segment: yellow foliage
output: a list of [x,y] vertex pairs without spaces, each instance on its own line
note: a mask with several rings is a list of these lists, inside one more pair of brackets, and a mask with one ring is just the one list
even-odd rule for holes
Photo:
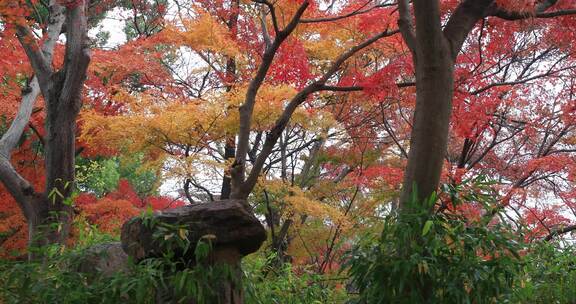
[[325,26],[317,26],[315,27],[308,27],[307,31],[302,40],[305,49],[310,59],[314,60],[329,61],[333,61],[348,48],[354,44],[352,39],[353,34],[350,30],[343,27]]
[[303,229],[299,229],[295,232],[295,236],[289,244],[288,253],[293,259],[294,263],[305,262],[311,257],[310,254],[313,254],[323,252],[327,244],[327,240],[331,239],[333,230],[329,227],[317,222],[311,222]]
[[183,28],[178,28],[173,25],[168,25],[164,31],[165,39],[174,44],[180,46],[186,46],[197,51],[210,51],[229,56],[236,56],[240,54],[239,48],[235,41],[233,40],[228,28],[206,12],[201,12],[197,18],[193,19],[186,19],[181,21]]
[[169,144],[198,146],[202,146],[215,137],[221,136],[224,132],[217,120],[223,116],[223,108],[209,103],[191,102],[184,103],[177,100],[173,100],[169,102],[161,102],[162,100],[143,93],[136,96],[124,93],[118,93],[119,98],[123,98],[127,110],[123,114],[114,116],[105,116],[94,111],[88,110],[82,113],[83,129],[81,139],[91,146],[103,145],[120,147],[126,149],[130,152],[157,150],[163,150]]
[[348,222],[344,215],[340,211],[333,207],[327,204],[314,199],[308,197],[300,188],[292,187],[292,194],[284,199],[289,205],[289,209],[293,210],[297,214],[310,216],[322,219],[329,219],[336,223],[343,223]]
[[[268,180],[266,181],[261,181],[257,190],[257,192],[266,189],[266,191],[274,195],[275,200],[285,205],[284,215],[289,218],[296,216],[306,215],[306,216],[324,221],[328,220],[334,225],[348,226],[348,221],[346,217],[341,211],[325,202],[319,201],[312,196],[312,192],[305,191],[299,187],[289,185],[280,180]],[[299,221],[295,221],[296,225]]]
[[[118,88],[113,101],[123,105],[121,114],[112,116],[104,115],[92,110],[86,110],[81,114],[82,126],[81,140],[91,147],[114,147],[119,151],[129,154],[143,151],[148,156],[145,163],[157,168],[162,167],[162,161],[169,159],[174,163],[166,177],[188,177],[196,174],[200,164],[210,168],[225,169],[225,164],[210,163],[210,158],[202,154],[209,145],[216,141],[220,142],[230,134],[238,133],[239,117],[238,107],[244,102],[247,86],[239,86],[228,92],[204,96],[205,100],[183,100],[157,97],[148,93],[131,94]],[[296,94],[296,90],[288,85],[275,85],[265,84],[259,89],[252,119],[252,130],[265,131],[271,128],[281,114],[288,101]],[[323,133],[337,123],[329,112],[299,108],[293,115],[291,122],[317,133]],[[187,156],[183,152],[183,147],[192,147]]]
[[[281,114],[285,105],[297,92],[293,87],[286,85],[273,86],[265,83],[258,92],[252,118],[252,130],[265,130],[270,128]],[[227,102],[228,106],[235,109],[239,107],[244,101],[246,96],[247,86],[241,86],[225,94],[224,98]],[[239,114],[237,110],[229,112],[227,119],[228,129],[236,130],[239,123]]]

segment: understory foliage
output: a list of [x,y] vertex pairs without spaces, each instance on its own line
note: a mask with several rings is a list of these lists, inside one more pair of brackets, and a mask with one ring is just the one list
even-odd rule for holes
[[519,284],[523,262],[519,254],[522,247],[505,226],[480,223],[468,223],[457,216],[440,213],[430,215],[429,211],[436,198],[432,198],[422,205],[415,201],[405,207],[411,211],[392,214],[385,219],[385,226],[380,238],[363,240],[360,245],[352,250],[350,259],[347,263],[353,284],[361,293],[357,303],[497,303],[513,293],[514,287]]
[[[250,256],[243,261],[243,286],[247,304],[252,304],[425,303],[573,303],[576,299],[576,248],[558,242],[529,245],[515,241],[509,233],[495,226],[489,227],[479,225],[467,226],[460,220],[440,215],[427,216],[424,211],[402,216],[391,215],[387,218],[385,228],[379,239],[367,236],[345,258],[344,268],[337,274],[318,274],[311,268],[301,268],[288,263],[272,266],[275,257],[262,252]],[[47,248],[50,257],[44,262],[29,262],[0,260],[0,300],[7,304],[18,303],[136,303],[152,303],[172,292],[180,301],[193,300],[200,304],[214,304],[214,292],[219,286],[215,283],[230,275],[227,267],[200,266],[190,268],[169,256],[147,259],[137,264],[129,263],[126,271],[107,276],[95,273],[78,272],[78,267],[91,246],[115,240],[112,236],[99,232],[96,226],[81,222],[82,232],[75,247],[64,251]],[[209,256],[210,246],[208,241],[200,243],[193,249],[199,266]],[[172,238],[174,248],[186,247],[185,239]]]
[[576,248],[574,244],[558,243],[546,243],[534,246],[529,249],[529,253],[524,258],[525,262],[524,269],[524,277],[521,277],[521,285],[513,295],[511,302],[526,303],[576,303],[576,274]]
[[347,277],[339,275],[322,275],[315,273],[312,268],[298,270],[299,268],[288,263],[273,267],[269,266],[274,262],[276,257],[273,255],[266,256],[262,254],[247,258],[243,265],[246,278],[245,282],[246,303],[263,304],[278,304],[283,303],[298,304],[345,303],[349,297],[344,288]]
[[[146,259],[136,264],[130,261],[126,270],[106,276],[96,273],[88,273],[79,271],[91,246],[115,239],[109,235],[100,233],[95,226],[85,223],[82,231],[90,231],[81,235],[75,248],[61,252],[57,246],[44,248],[50,257],[44,262],[22,262],[6,260],[0,260],[0,300],[4,303],[121,303],[156,303],[160,299],[170,299],[179,303],[190,301],[200,304],[209,304],[218,303],[218,290],[221,282],[234,276],[229,267],[225,265],[213,265],[209,263],[211,249],[210,238],[205,238],[192,249],[186,238],[179,235],[177,226],[155,223],[149,220],[148,225],[158,226],[157,235],[170,250],[162,257]],[[346,295],[340,290],[334,289],[336,281],[325,280],[323,276],[303,273],[295,274],[289,264],[283,265],[268,276],[263,273],[270,259],[262,255],[255,255],[244,262],[244,288],[248,303],[268,304],[279,303],[342,303]],[[195,260],[174,259],[173,253],[180,250],[179,254],[185,255],[189,250],[193,251]],[[166,234],[175,236],[170,238],[165,238]],[[147,219],[147,213],[142,216]]]

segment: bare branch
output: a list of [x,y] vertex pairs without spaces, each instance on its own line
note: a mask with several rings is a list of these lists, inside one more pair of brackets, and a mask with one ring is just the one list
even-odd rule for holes
[[87,30],[87,19],[84,11],[85,7],[84,1],[82,1],[74,7],[67,10],[67,22],[65,63],[64,70],[66,76],[63,85],[59,100],[71,101],[75,104],[64,105],[73,107],[76,113],[80,110],[81,104],[81,94],[84,81],[86,77],[86,73],[90,60],[90,51],[88,43]]
[[31,184],[16,171],[10,162],[10,160],[2,155],[0,155],[0,180],[6,189],[14,198],[21,209],[26,219],[30,221],[35,215],[35,199],[38,195]]
[[320,87],[319,90],[324,91],[344,92],[362,91],[365,88],[361,86],[351,86],[347,87],[331,86],[324,85]]
[[[22,92],[22,101],[17,114],[7,131],[0,140],[0,153],[9,160],[11,151],[14,149],[29,121],[35,102],[41,91],[37,75],[34,76],[26,87]],[[46,40],[40,49],[41,53],[33,56],[41,56],[46,62],[51,64],[54,50],[63,25],[65,20],[64,11],[63,7],[53,0],[51,6],[51,11],[50,22],[47,28]]]
[[37,78],[34,76],[28,87],[23,90],[22,100],[17,113],[9,128],[0,140],[0,154],[7,159],[10,159],[11,151],[15,148],[21,137],[24,130],[28,124],[35,103],[37,98],[40,93],[40,89]]
[[389,7],[396,5],[396,3],[388,3],[378,4],[365,9],[365,7],[373,1],[370,0],[353,11],[349,13],[342,15],[330,17],[311,19],[302,19],[300,23],[314,23],[329,22],[336,21],[363,14],[367,13],[375,9]]
[[247,196],[249,192],[253,189],[261,172],[267,158],[272,151],[274,146],[284,130],[297,107],[303,103],[309,95],[327,88],[337,89],[339,87],[331,87],[324,84],[339,70],[341,65],[348,59],[358,52],[374,43],[384,37],[392,36],[400,31],[398,30],[389,31],[387,30],[376,35],[353,47],[349,50],[338,57],[324,75],[318,80],[308,85],[293,97],[286,107],[283,112],[267,135],[261,151],[257,158],[249,175],[245,182],[241,186],[243,192],[241,196]]
[[48,82],[53,70],[52,69],[51,62],[48,61],[44,55],[37,41],[28,25],[22,24],[18,24],[16,27],[16,34],[20,43],[24,49],[26,54],[30,61],[32,67],[35,73],[38,77],[41,86],[45,86]]
[[387,30],[375,35],[361,43],[353,47],[346,52],[341,55],[336,59],[328,70],[321,79],[316,82],[320,85],[323,85],[339,70],[341,65],[348,59],[358,52],[374,43],[382,38],[391,36],[396,34],[400,32],[399,30]]
[[450,18],[444,30],[444,35],[450,44],[450,49],[453,60],[457,57],[467,36],[474,27],[476,23],[486,16],[490,10],[494,5],[494,0],[466,0],[460,3]]
[[[270,47],[265,50],[260,66],[257,71],[255,76],[249,84],[244,103],[239,107],[240,117],[240,125],[238,135],[238,144],[236,150],[236,155],[235,162],[231,169],[231,180],[233,191],[232,196],[235,197],[236,193],[244,180],[245,166],[246,158],[249,151],[249,141],[252,115],[258,91],[264,80],[273,61],[275,55],[277,51],[286,38],[293,32],[309,4],[309,0],[305,0],[302,4],[285,29],[278,32]],[[270,2],[262,0],[258,0],[265,4]]]
[[477,95],[490,89],[495,87],[502,86],[511,86],[525,83],[541,78],[551,76],[555,74],[563,71],[575,69],[576,66],[571,66],[563,68],[556,70],[552,70],[526,78],[522,79],[518,79],[513,81],[508,81],[502,82],[492,83],[474,91],[470,92],[471,95]]
[[568,226],[562,227],[561,228],[553,230],[542,240],[546,241],[549,241],[553,239],[555,237],[574,231],[576,231],[576,225],[572,225]]
[[[276,34],[280,32],[280,31],[277,18],[275,11],[274,5],[270,2],[266,0],[253,0],[253,2],[254,2],[266,5],[268,7],[271,17],[274,30]],[[265,23],[265,19],[263,22]]]
[[559,0],[546,0],[538,3],[535,7],[534,12],[512,12],[504,10],[494,6],[490,14],[492,16],[511,21],[524,19],[535,18],[552,18],[560,16],[565,16],[572,15],[576,14],[576,8],[570,9],[565,9],[554,11],[547,12],[547,10],[554,6]]

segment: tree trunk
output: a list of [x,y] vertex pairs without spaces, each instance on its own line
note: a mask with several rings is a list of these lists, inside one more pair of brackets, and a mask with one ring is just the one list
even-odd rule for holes
[[429,197],[437,189],[441,173],[447,143],[453,93],[453,62],[449,45],[442,32],[440,18],[439,1],[421,0],[414,0],[414,7],[416,26],[416,42],[414,52],[415,56],[417,97],[412,129],[408,162],[404,177],[403,190],[401,196],[401,206],[405,207],[409,201],[413,191],[416,191],[418,202]]
[[[49,4],[50,17],[47,27],[47,36],[41,48],[31,29],[27,24],[15,24],[17,36],[29,59],[35,74],[28,88],[23,91],[23,101],[16,117],[8,130],[0,140],[0,179],[18,203],[29,224],[29,232],[30,258],[39,258],[43,253],[34,249],[50,244],[63,244],[68,235],[72,218],[71,195],[74,190],[76,119],[81,107],[81,97],[90,57],[87,34],[86,1],[82,0],[70,4],[65,7],[57,0],[51,0]],[[10,155],[28,123],[36,98],[40,93],[44,96],[46,107],[46,123],[45,156],[46,186],[43,192],[37,192],[27,180],[20,176],[10,162]],[[53,67],[52,54],[65,22],[67,23],[66,32],[66,47],[63,67],[56,72]]]
[[[236,72],[236,61],[234,57],[228,57],[226,65],[226,91],[230,92],[237,77]],[[237,35],[237,26],[239,14],[239,10],[240,0],[231,0],[230,5],[232,8],[232,12],[230,18],[227,23],[227,26],[235,38]],[[235,141],[236,139],[234,135],[228,135],[226,139],[224,150],[224,160],[227,161],[233,159],[236,153],[236,145]],[[225,200],[230,198],[231,190],[231,178],[229,172],[224,172],[221,190],[220,200]]]
[[398,23],[405,41],[412,52],[414,64],[416,68],[416,83],[417,91],[416,104],[408,163],[405,173],[400,203],[403,208],[410,199],[415,184],[417,201],[421,202],[437,190],[441,174],[444,156],[446,152],[453,95],[454,78],[454,64],[465,40],[478,21],[490,15],[494,15],[500,12],[494,4],[494,0],[464,0],[456,7],[442,31],[439,0],[413,0],[416,33],[412,32],[412,26],[408,0],[399,0],[399,6],[400,18]]

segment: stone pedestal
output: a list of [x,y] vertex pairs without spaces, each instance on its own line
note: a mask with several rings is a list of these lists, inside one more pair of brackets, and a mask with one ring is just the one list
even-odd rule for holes
[[[122,228],[122,247],[125,252],[137,261],[153,257],[160,257],[169,251],[173,252],[175,258],[182,258],[191,262],[195,261],[194,249],[201,239],[209,240],[212,246],[212,251],[207,262],[216,265],[225,265],[230,266],[234,277],[224,282],[219,282],[219,302],[223,304],[243,304],[242,288],[238,283],[241,278],[240,262],[243,256],[257,251],[266,238],[266,231],[258,219],[248,210],[245,202],[240,200],[226,200],[222,201],[186,206],[155,213],[147,219],[137,217],[126,222]],[[180,248],[175,248],[168,240],[174,237],[186,238],[190,245],[190,249],[185,251]],[[176,229],[165,236],[159,235],[160,227],[172,227]]]

